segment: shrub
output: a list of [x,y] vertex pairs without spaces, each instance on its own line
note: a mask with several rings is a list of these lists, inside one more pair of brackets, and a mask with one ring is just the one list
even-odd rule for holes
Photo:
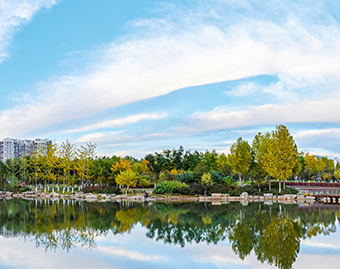
[[88,186],[83,189],[84,194],[85,193],[95,193],[112,194],[120,194],[121,192],[122,191],[118,188],[110,186]]
[[185,195],[191,196],[198,195],[203,195],[207,189],[208,188],[200,184],[192,184],[188,187],[183,187],[174,189],[173,193]]
[[218,184],[208,187],[207,194],[207,195],[211,195],[211,193],[226,193],[231,195],[232,196],[237,196],[241,194],[240,189],[240,187],[236,186],[228,186],[224,184]]
[[177,181],[186,183],[187,184],[192,184],[198,182],[198,178],[195,173],[191,172],[184,172],[186,173],[176,175],[175,178]]
[[234,185],[235,183],[235,182],[232,176],[226,176],[228,177],[223,177],[222,179],[225,184],[229,187]]
[[15,188],[13,187],[19,186],[19,181],[17,177],[13,175],[11,176],[10,176],[8,180],[9,186],[11,188]]
[[184,183],[181,184],[180,182],[176,181],[163,181],[158,184],[157,183],[156,189],[152,192],[155,194],[172,194],[175,189],[178,188],[184,187],[188,187],[188,185]]
[[271,186],[271,190],[269,190],[269,186],[268,183],[264,183],[260,185],[261,187],[261,192],[260,192],[257,184],[255,185],[250,185],[240,188],[240,193],[245,192],[246,192],[250,195],[263,195],[263,193],[271,193],[275,195],[290,194],[297,194],[298,192],[298,190],[294,188],[286,186],[285,190],[282,186],[281,193],[279,193],[279,188],[278,184],[272,184]]

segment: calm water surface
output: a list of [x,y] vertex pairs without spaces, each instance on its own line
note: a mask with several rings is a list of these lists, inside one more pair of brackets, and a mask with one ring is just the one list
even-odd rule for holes
[[1,200],[0,205],[0,268],[189,268],[338,268],[340,261],[340,238],[338,230],[340,213],[340,207],[331,205],[327,207],[276,204],[270,205],[255,203],[244,206],[239,203],[220,205],[197,203],[168,204],[164,203],[142,204],[67,202],[11,200]]

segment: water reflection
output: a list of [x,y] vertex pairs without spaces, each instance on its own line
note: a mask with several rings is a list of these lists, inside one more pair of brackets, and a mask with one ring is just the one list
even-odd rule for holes
[[242,261],[253,251],[259,261],[268,263],[284,269],[292,267],[299,254],[301,240],[311,238],[320,234],[327,235],[336,232],[336,221],[340,215],[340,211],[337,207],[331,206],[327,208],[313,207],[299,207],[299,205],[285,205],[277,204],[269,205],[254,203],[245,207],[238,203],[234,203],[218,206],[200,203],[186,203],[180,204],[168,203],[156,203],[152,205],[139,204],[95,203],[77,202],[73,201],[63,202],[14,200],[10,201],[0,200],[0,220],[1,234],[5,237],[20,237],[34,242],[36,247],[54,251],[61,249],[68,251],[72,248],[79,246],[90,249],[96,248],[96,237],[105,236],[110,232],[114,234],[128,234],[138,223],[146,229],[146,237],[167,244],[185,247],[187,243],[196,243],[215,244],[225,241],[229,241],[234,252]]

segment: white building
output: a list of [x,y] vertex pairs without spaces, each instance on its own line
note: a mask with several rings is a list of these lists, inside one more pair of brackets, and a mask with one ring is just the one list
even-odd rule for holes
[[34,140],[22,140],[10,138],[6,138],[2,140],[4,141],[0,141],[0,160],[4,162],[8,159],[12,159],[16,157],[22,157],[28,155],[33,154],[36,148],[39,147],[39,148],[46,147],[47,144],[52,144],[52,141],[47,139],[42,139],[38,138]]

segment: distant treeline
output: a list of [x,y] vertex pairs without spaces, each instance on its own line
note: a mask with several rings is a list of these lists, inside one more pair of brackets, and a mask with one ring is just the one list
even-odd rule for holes
[[108,157],[96,157],[96,144],[89,143],[84,146],[77,148],[67,140],[59,145],[54,143],[38,149],[32,154],[21,158],[9,159],[5,162],[0,162],[0,177],[3,183],[8,182],[15,184],[22,182],[29,184],[49,184],[68,185],[92,183],[97,183],[103,185],[116,185],[132,187],[146,187],[154,183],[174,180],[182,183],[191,184],[199,183],[204,185],[223,184],[232,184],[238,180],[242,183],[249,181],[259,184],[272,179],[279,180],[280,183],[289,179],[329,181],[333,181],[340,178],[339,163],[335,165],[333,160],[326,157],[317,157],[308,153],[299,152],[294,140],[285,126],[280,125],[270,133],[258,133],[254,138],[251,144],[240,137],[232,144],[229,154],[218,153],[214,150],[202,152],[186,150],[182,147],[171,149],[167,149],[147,155],[141,160],[130,156],[120,157],[116,156]]

